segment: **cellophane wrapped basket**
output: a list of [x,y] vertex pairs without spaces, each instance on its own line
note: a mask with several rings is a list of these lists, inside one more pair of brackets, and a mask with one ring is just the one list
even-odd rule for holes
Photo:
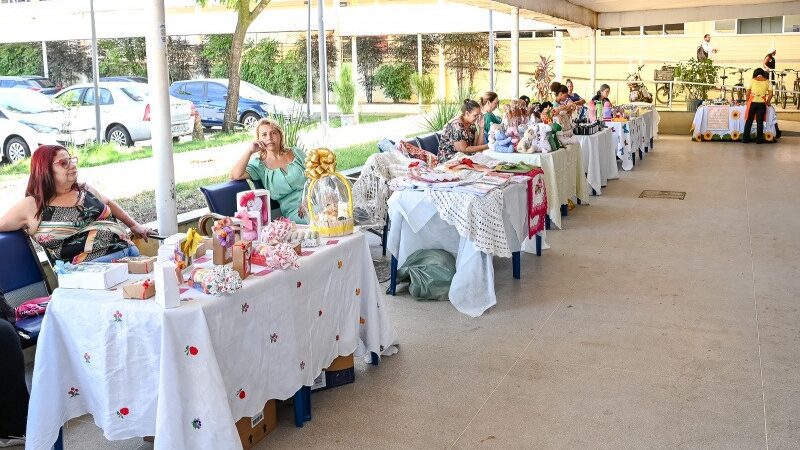
[[352,191],[350,184],[347,179],[336,171],[336,156],[331,150],[323,148],[313,150],[306,155],[306,175],[309,180],[306,196],[306,204],[309,216],[309,223],[312,230],[325,237],[342,236],[351,234],[354,229]]

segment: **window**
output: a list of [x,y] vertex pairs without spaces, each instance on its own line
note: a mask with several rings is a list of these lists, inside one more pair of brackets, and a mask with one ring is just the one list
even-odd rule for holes
[[783,31],[786,33],[795,33],[800,32],[800,15],[788,15],[784,17],[784,24]]
[[626,36],[637,36],[641,34],[641,32],[640,27],[636,26],[638,27],[626,27],[621,29],[621,35]]
[[717,33],[736,33],[737,20],[733,19],[728,20],[719,20],[715,21],[715,26],[714,31]]
[[620,29],[618,28],[612,28],[610,29],[601,29],[601,31],[600,35],[603,36],[619,36],[620,34]]
[[208,83],[207,86],[208,98],[221,98],[227,95],[227,87],[217,83]]
[[5,88],[13,87],[16,83],[14,80],[3,80],[1,81],[0,82],[0,87]]
[[[496,39],[510,39],[511,37],[511,33],[509,32],[496,32]],[[519,34],[520,39],[529,38],[535,37],[534,36],[534,32],[524,32],[520,31]]]
[[671,35],[680,35],[685,34],[685,28],[684,23],[679,23],[675,24],[664,24],[664,34]]
[[[110,105],[114,103],[112,95],[108,89],[99,89],[100,99],[100,105]],[[83,99],[82,106],[94,106],[94,88],[87,88]]]
[[56,97],[56,100],[63,105],[69,108],[76,106],[80,103],[80,99],[82,94],[85,89],[83,88],[77,88],[65,91]]
[[555,36],[554,31],[536,31],[534,35],[537,38],[552,38]]
[[644,35],[658,35],[662,34],[663,30],[663,26],[661,25],[649,25],[643,27]]
[[144,101],[145,97],[149,96],[149,90],[146,84],[144,87],[134,86],[124,87],[120,89],[125,94],[132,100],[139,102]]
[[187,83],[183,84],[182,88],[180,93],[186,95],[197,97],[203,97],[204,93],[204,83],[193,82],[195,83]]
[[777,33],[781,33],[783,30],[783,16],[775,16],[771,17],[744,19],[738,19],[738,34],[754,34]]

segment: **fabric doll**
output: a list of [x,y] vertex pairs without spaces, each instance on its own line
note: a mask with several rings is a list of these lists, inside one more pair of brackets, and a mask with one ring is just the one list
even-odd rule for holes
[[542,123],[536,125],[537,139],[534,145],[535,151],[543,153],[547,153],[551,151],[551,146],[548,140],[548,135],[552,133],[552,126]]
[[495,132],[495,149],[494,151],[502,153],[514,153],[514,148],[511,137],[507,136],[502,128],[498,128]]
[[612,118],[612,109],[610,101],[606,100],[604,103],[603,110],[603,120],[611,120]]
[[510,126],[506,132],[506,135],[511,138],[511,143],[513,147],[516,147],[520,140],[520,135],[518,130],[516,126]]
[[557,131],[558,142],[564,145],[577,143],[577,138],[574,137],[572,129],[573,129],[573,124],[569,108],[559,108],[558,113],[554,119],[561,129],[562,130]]
[[488,136],[488,147],[490,151],[496,151],[496,132],[501,129],[501,125],[495,123],[490,126],[490,130]]
[[517,147],[517,152],[522,153],[534,153],[535,149],[534,144],[537,138],[535,128],[531,126],[527,128],[520,141]]

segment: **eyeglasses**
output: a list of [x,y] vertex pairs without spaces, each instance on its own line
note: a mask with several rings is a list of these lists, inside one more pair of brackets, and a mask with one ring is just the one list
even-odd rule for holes
[[59,160],[54,162],[54,165],[57,165],[65,169],[69,168],[70,164],[77,166],[78,161],[78,157],[76,156],[72,156],[74,157],[63,158]]

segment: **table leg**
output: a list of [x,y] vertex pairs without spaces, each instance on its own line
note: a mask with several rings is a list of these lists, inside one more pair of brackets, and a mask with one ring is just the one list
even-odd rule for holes
[[311,388],[308,386],[303,386],[298,390],[294,396],[294,405],[295,423],[296,427],[303,427],[304,423],[311,420],[311,403],[310,398]]
[[640,147],[639,152],[639,156],[640,160],[643,160],[643,155],[644,153]]
[[372,352],[371,355],[371,359],[370,364],[375,366],[379,365],[380,359],[378,354],[374,352]]
[[53,450],[62,450],[64,449],[63,442],[63,428],[62,426],[59,430],[58,436],[56,441],[53,446]]
[[541,256],[542,250],[542,239],[541,235],[537,233],[535,237],[536,253],[537,256]]
[[545,219],[545,228],[546,230],[550,230],[551,228],[551,220],[549,214],[546,214]]
[[381,239],[382,249],[382,254],[385,258],[387,249],[388,229],[389,227],[388,220],[388,218],[383,228],[383,231]]
[[564,204],[566,205],[561,205],[560,210],[561,208],[561,213],[562,217],[568,216],[568,205]]
[[583,204],[582,203],[580,198],[577,198],[577,204],[579,205]]
[[591,194],[592,196],[596,196],[597,194],[596,190],[593,188],[591,188]]
[[389,292],[392,296],[396,295],[397,271],[398,261],[393,254],[391,259],[390,274],[390,287],[389,285],[390,292]]
[[634,150],[631,154],[633,165],[634,167],[636,164],[636,153]]
[[521,256],[519,251],[512,253],[512,259],[513,275],[514,279],[520,279],[521,277],[520,271],[521,259],[520,255]]
[[650,140],[650,149],[653,149],[654,147],[654,140],[652,137]]

